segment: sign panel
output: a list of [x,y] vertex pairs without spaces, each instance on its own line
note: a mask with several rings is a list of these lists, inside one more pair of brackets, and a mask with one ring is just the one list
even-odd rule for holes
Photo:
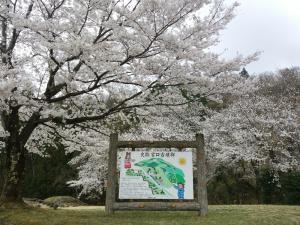
[[193,173],[192,152],[148,152],[143,151],[139,152],[125,151],[127,152],[122,152],[120,164],[119,199],[194,199],[193,190]]

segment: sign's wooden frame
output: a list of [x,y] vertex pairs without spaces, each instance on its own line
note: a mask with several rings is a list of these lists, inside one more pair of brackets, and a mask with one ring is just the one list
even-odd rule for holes
[[[206,169],[206,163],[204,145],[204,139],[203,134],[196,134],[196,141],[118,141],[118,134],[115,133],[110,135],[110,139],[108,161],[108,174],[106,194],[106,203],[105,210],[107,214],[113,214],[114,211],[119,210],[139,210],[160,211],[164,210],[191,211],[198,211],[200,216],[204,216],[207,215],[208,209],[207,192]],[[197,195],[195,201],[189,202],[116,202],[116,193],[118,173],[117,168],[117,156],[118,148],[133,148],[131,149],[140,148],[176,148],[180,149],[187,148],[194,148],[198,151],[196,152],[197,174],[196,172],[197,182],[196,191]]]

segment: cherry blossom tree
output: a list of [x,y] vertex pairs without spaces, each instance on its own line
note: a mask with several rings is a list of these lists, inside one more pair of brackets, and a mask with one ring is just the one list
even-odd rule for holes
[[[215,77],[212,79],[209,77],[205,77],[197,84],[202,88],[199,88],[197,94],[192,94],[182,87],[181,91],[184,98],[189,102],[186,104],[178,106],[160,106],[158,111],[157,107],[138,108],[135,113],[141,121],[137,125],[125,130],[119,134],[119,139],[125,140],[194,140],[197,133],[206,133],[206,139],[210,137],[210,133],[208,129],[209,119],[219,111],[224,108],[222,99],[225,94],[238,92],[242,85],[240,74],[235,74],[231,75],[227,74],[222,76]],[[105,181],[107,178],[107,171],[106,164],[98,163],[107,160],[108,141],[109,129],[101,138],[102,142],[96,141],[94,144],[85,146],[81,149],[76,149],[80,154],[75,157],[70,163],[78,168],[78,178],[69,182],[72,187],[76,187],[81,190],[80,194],[88,198],[95,198],[95,195],[101,195],[105,187]],[[208,169],[207,180],[215,175],[215,169],[220,164],[220,160],[215,160],[214,157],[217,153],[215,149],[211,150],[210,145],[206,140],[206,151],[209,157],[207,163]],[[93,134],[89,130],[84,136],[90,135],[91,138],[99,139],[99,134]],[[177,149],[147,149],[147,151],[171,151]],[[146,149],[134,149],[137,151]],[[197,101],[192,100],[197,98]],[[194,161],[196,157],[194,154]]]
[[[222,76],[212,79],[203,79],[201,86],[201,100],[180,106],[172,107],[160,107],[159,111],[154,108],[141,108],[137,110],[138,114],[143,115],[143,122],[128,134],[122,134],[120,138],[131,139],[154,139],[167,140],[194,139],[194,135],[198,132],[204,133],[208,170],[207,178],[209,182],[216,174],[216,169],[220,166],[239,168],[241,165],[248,168],[248,179],[253,179],[257,170],[267,167],[276,173],[280,171],[300,170],[300,154],[299,150],[300,144],[300,72],[298,68],[280,70],[277,74],[263,74],[246,78],[239,75],[230,75]],[[84,195],[93,197],[90,193],[101,193],[105,185],[106,171],[105,165],[98,162],[106,159],[107,142],[103,141],[101,147],[99,141],[97,147],[93,146],[88,147],[72,160],[71,164],[78,165],[79,170],[78,179],[70,182],[71,186],[80,187]],[[186,94],[183,95],[189,100],[195,96]],[[103,136],[103,140],[108,139]]]
[[207,121],[209,133],[206,140],[209,146],[209,153],[215,164],[237,168],[241,166],[245,168],[253,174],[244,175],[243,179],[255,180],[262,170],[266,168],[274,174],[276,182],[279,184],[279,176],[280,172],[300,171],[300,135],[299,131],[300,121],[299,122],[300,114],[299,106],[300,100],[300,74],[298,68],[280,70],[276,73],[264,74],[245,80],[244,90],[250,87],[247,92],[242,92],[236,97],[231,96],[229,107],[214,115],[209,122]]
[[[131,122],[135,123],[138,117],[136,109],[148,107],[176,107],[201,99],[200,92],[203,79],[228,74],[239,69],[254,59],[256,55],[245,58],[239,56],[229,61],[221,60],[218,55],[210,52],[209,47],[217,43],[219,33],[233,17],[233,12],[237,4],[226,7],[223,0],[99,0],[0,0],[1,39],[0,54],[1,58],[0,77],[1,141],[6,158],[6,178],[0,200],[1,204],[12,202],[21,202],[22,182],[24,176],[25,156],[29,151],[41,154],[43,145],[52,141],[54,136],[59,136],[67,142],[70,150],[83,149],[79,146],[91,145],[97,136],[107,129],[114,129],[120,120],[124,124]],[[189,99],[187,95],[198,97]]]

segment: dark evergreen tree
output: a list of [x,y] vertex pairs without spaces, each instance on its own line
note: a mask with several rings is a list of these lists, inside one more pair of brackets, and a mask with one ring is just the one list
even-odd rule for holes
[[241,76],[245,78],[248,78],[249,77],[249,73],[248,72],[244,67],[240,73]]
[[66,195],[70,196],[77,197],[77,194],[75,189],[68,186],[67,183],[69,181],[76,178],[77,174],[77,170],[69,165],[68,163],[74,155],[72,154],[66,154],[65,150],[63,145],[56,143],[56,146],[47,146],[46,151],[47,157],[43,157],[33,153],[27,154],[26,161],[26,178],[24,182],[24,190],[23,195],[24,197],[37,198],[44,199],[48,197],[55,196]]

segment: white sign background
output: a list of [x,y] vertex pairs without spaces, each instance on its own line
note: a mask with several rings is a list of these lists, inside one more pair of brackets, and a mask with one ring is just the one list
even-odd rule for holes
[[[134,152],[130,151],[121,152],[120,164],[119,199],[194,199],[193,188],[193,173],[192,152],[172,152],[168,151],[160,152],[138,151]],[[175,182],[170,180],[168,177],[176,175],[176,170],[178,175],[183,173],[183,176],[179,175],[176,176]],[[178,183],[182,183],[182,176],[184,181],[183,185]],[[151,184],[153,188],[149,188]]]

